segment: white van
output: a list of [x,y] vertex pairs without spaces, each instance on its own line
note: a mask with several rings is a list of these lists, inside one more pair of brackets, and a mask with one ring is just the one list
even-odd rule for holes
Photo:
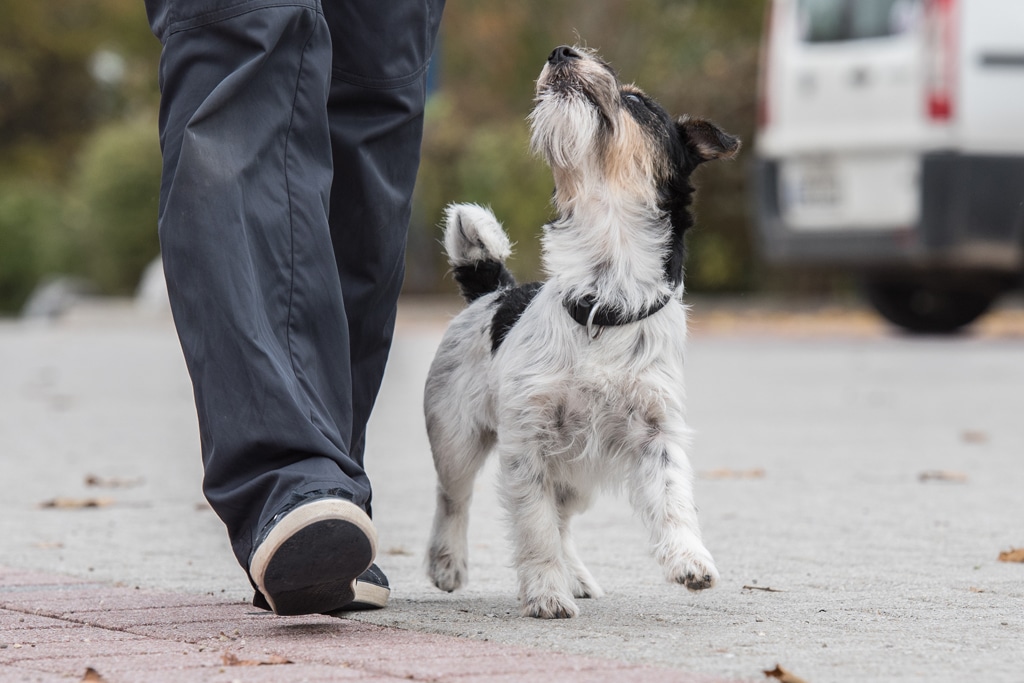
[[756,180],[758,231],[764,255],[772,263],[816,265],[850,270],[862,276],[870,301],[889,320],[911,331],[948,332],[974,321],[1005,290],[1019,283],[1024,272],[1024,0],[772,0],[766,15],[759,87]]

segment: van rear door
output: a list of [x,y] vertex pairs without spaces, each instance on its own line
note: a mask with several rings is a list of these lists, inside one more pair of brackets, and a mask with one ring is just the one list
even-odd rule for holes
[[1020,0],[961,0],[961,20],[960,81],[958,102],[962,111],[953,113],[960,150],[974,153],[1002,155],[1024,153],[1024,120],[1020,117],[1024,109],[1024,3]]
[[913,225],[919,214],[917,183],[920,154],[934,133],[926,123],[924,2],[920,0],[777,0],[773,20],[770,64],[766,75],[766,123],[758,143],[763,156],[779,159],[779,205],[784,223],[792,230],[877,229]]
[[779,3],[784,23],[777,54],[780,64],[773,71],[780,79],[773,103],[774,122],[785,136],[787,149],[857,148],[906,146],[907,137],[919,137],[923,110],[921,34],[920,30],[921,3],[916,0],[789,0]]

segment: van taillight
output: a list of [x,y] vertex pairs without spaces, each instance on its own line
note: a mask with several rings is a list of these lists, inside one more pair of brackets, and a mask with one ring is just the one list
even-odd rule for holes
[[938,122],[949,122],[953,117],[953,101],[956,69],[954,40],[955,32],[954,0],[927,0],[926,5],[926,100],[928,115],[931,120]]

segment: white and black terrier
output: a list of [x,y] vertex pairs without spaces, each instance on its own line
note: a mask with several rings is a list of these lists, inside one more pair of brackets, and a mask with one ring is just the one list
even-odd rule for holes
[[570,533],[570,517],[587,508],[598,487],[623,487],[649,531],[654,554],[669,579],[696,591],[714,586],[719,574],[701,539],[687,456],[688,430],[684,417],[683,360],[687,308],[682,304],[684,233],[692,224],[690,175],[701,162],[736,155],[740,142],[708,121],[687,117],[672,120],[658,104],[633,85],[622,85],[611,67],[590,51],[563,46],[552,51],[537,81],[535,106],[530,116],[532,145],[553,170],[556,219],[544,227],[542,242],[547,282],[517,285],[503,263],[510,254],[510,241],[491,212],[476,205],[456,204],[447,209],[444,243],[454,274],[469,305],[450,324],[431,367],[425,389],[426,424],[438,478],[437,505],[428,557],[428,573],[436,586],[450,592],[467,582],[467,525],[474,477],[495,446],[500,457],[500,493],[510,518],[523,615],[545,618],[573,617],[579,612],[574,598],[598,598],[603,592],[577,555]]

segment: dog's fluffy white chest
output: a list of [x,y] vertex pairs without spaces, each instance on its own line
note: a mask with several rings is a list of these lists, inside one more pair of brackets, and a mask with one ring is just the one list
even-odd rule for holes
[[536,307],[494,358],[492,382],[495,394],[499,441],[520,439],[519,430],[544,435],[537,454],[563,461],[590,461],[590,465],[610,464],[666,431],[684,433],[682,357],[685,334],[685,308],[675,303],[648,319],[632,325],[604,328],[595,339],[542,294],[535,303]]

